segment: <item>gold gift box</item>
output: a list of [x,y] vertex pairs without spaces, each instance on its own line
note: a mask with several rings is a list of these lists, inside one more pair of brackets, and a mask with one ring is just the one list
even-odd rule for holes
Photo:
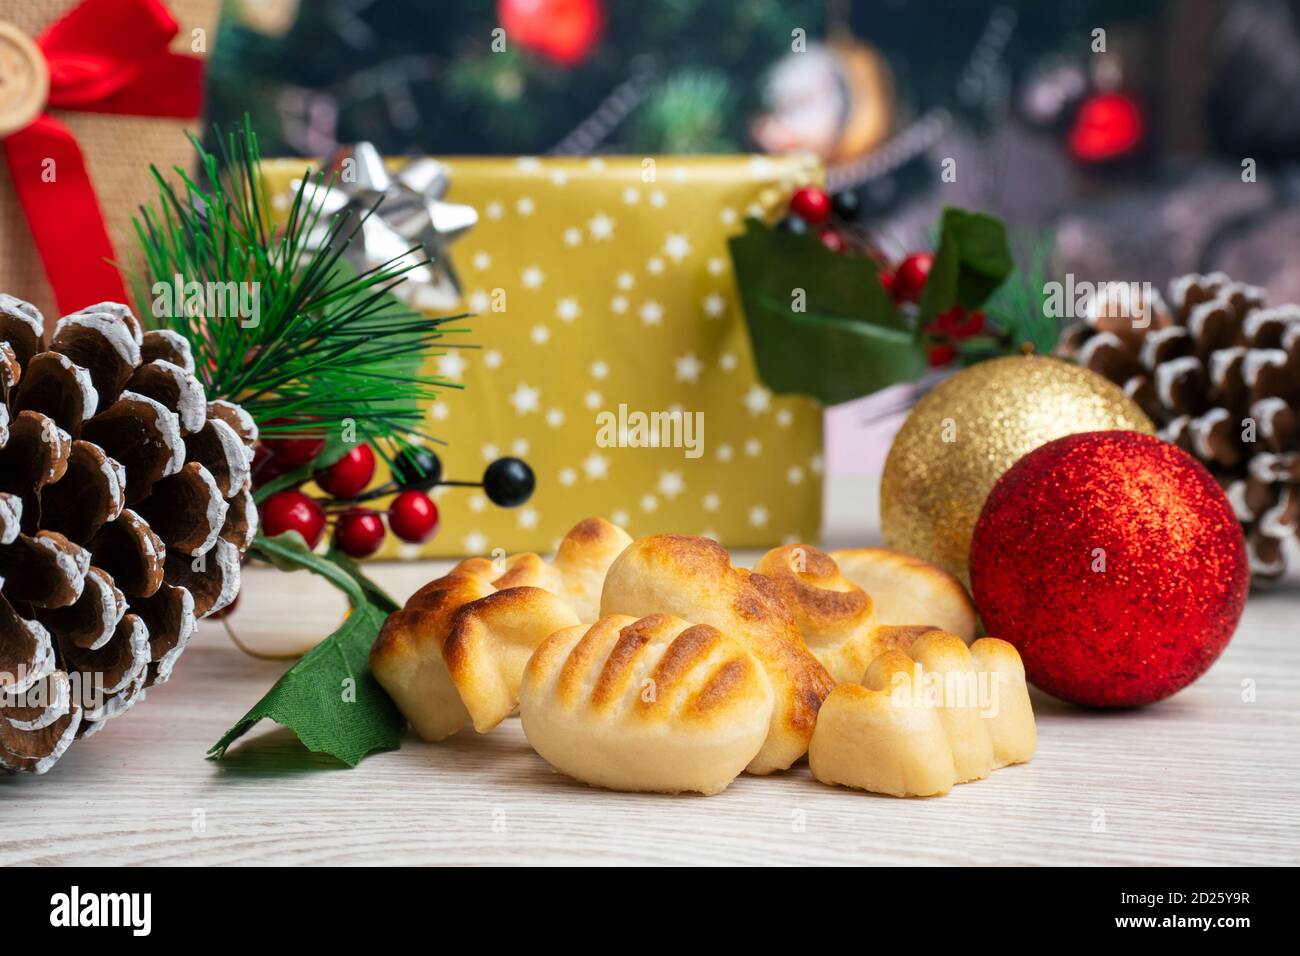
[[[465,387],[447,390],[429,407],[430,431],[448,444],[438,449],[447,479],[478,480],[489,461],[507,454],[525,459],[537,473],[537,490],[527,505],[498,509],[476,488],[439,488],[436,497],[442,520],[436,538],[419,547],[390,540],[377,557],[439,557],[523,550],[550,551],[573,524],[591,514],[607,516],[635,536],[665,532],[709,535],[729,547],[761,547],[784,541],[817,539],[821,515],[822,421],[820,405],[803,397],[771,395],[757,379],[727,247],[747,216],[780,217],[793,190],[820,177],[816,164],[806,158],[731,157],[447,158],[451,184],[447,200],[476,207],[480,223],[450,248],[461,281],[475,348],[455,348],[429,357],[427,372]],[[266,164],[272,193],[288,194],[303,162],[279,159]]]

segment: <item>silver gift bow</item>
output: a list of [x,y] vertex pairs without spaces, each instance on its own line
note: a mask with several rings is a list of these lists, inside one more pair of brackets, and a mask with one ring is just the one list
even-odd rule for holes
[[[474,207],[442,201],[450,182],[446,165],[429,158],[415,158],[393,176],[385,167],[381,153],[369,142],[341,146],[327,161],[324,177],[315,177],[307,182],[303,201],[311,212],[319,211],[319,224],[308,236],[308,244],[317,249],[325,244],[333,216],[341,213],[349,219],[336,234],[338,243],[353,238],[342,252],[343,258],[361,273],[388,263],[391,269],[429,260],[405,273],[406,280],[393,291],[414,307],[434,311],[452,309],[461,301],[461,288],[446,248],[479,221]],[[381,198],[382,202],[372,214],[366,215]],[[295,191],[303,185],[301,179],[293,184]]]

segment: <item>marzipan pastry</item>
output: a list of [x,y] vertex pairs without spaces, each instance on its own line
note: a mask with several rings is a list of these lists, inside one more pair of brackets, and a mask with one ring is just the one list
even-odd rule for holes
[[484,558],[465,559],[446,575],[424,586],[387,619],[371,651],[371,670],[415,730],[424,740],[439,741],[471,724],[480,732],[488,731],[513,710],[524,665],[534,648],[554,630],[595,621],[605,569],[631,540],[625,532],[600,518],[589,518],[578,524],[563,540],[552,564],[529,552],[507,558],[503,568]]
[[923,559],[882,548],[835,549],[830,554],[844,578],[866,591],[872,597],[877,625],[926,625],[957,635],[968,643],[974,640],[977,620],[975,608],[963,585],[952,575]]
[[537,648],[525,670],[520,692],[520,718],[529,743],[551,765],[567,775],[596,786],[627,791],[718,793],[753,760],[767,738],[775,694],[764,670],[742,641],[714,627],[659,614],[638,619],[623,615],[606,615],[589,628],[573,627],[552,634]]
[[768,578],[732,566],[728,552],[711,539],[676,535],[657,535],[636,540],[610,565],[601,600],[601,615],[623,614],[635,617],[665,613],[693,623],[709,625],[741,641],[761,664],[771,683],[775,697],[767,739],[746,768],[752,773],[763,774],[786,769],[806,753],[817,719],[817,711],[833,685],[833,679],[806,646],[776,584]]
[[954,784],[982,779],[995,769],[1031,760],[1036,747],[1036,730],[1020,657],[1012,645],[994,638],[982,638],[968,648],[962,638],[939,630],[920,635],[907,652],[890,649],[871,663],[859,684],[839,684],[822,706],[808,756],[813,775],[822,782],[898,796],[929,796],[947,793]]
[[[885,650],[906,649],[919,632],[931,628],[912,626],[929,616],[929,608],[921,602],[911,607],[897,626],[882,625],[876,614],[876,595],[892,590],[909,592],[921,589],[901,579],[926,572],[902,566],[891,575],[880,575],[870,593],[846,577],[831,556],[807,544],[794,544],[772,549],[755,564],[754,571],[774,580],[808,647],[837,683],[858,680],[868,665]],[[893,603],[902,604],[895,596]]]

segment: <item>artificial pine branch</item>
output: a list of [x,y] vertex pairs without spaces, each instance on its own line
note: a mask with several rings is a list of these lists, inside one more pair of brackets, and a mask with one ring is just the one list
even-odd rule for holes
[[[218,156],[192,138],[202,169],[201,183],[177,168],[178,186],[151,167],[158,189],[156,208],[143,208],[134,223],[146,267],[136,286],[140,312],[188,339],[207,394],[240,402],[266,434],[278,435],[338,435],[347,421],[355,424],[358,440],[372,442],[385,458],[408,443],[435,440],[424,431],[424,409],[442,388],[460,386],[420,374],[424,358],[445,336],[468,331],[448,325],[465,316],[430,318],[408,310],[392,294],[408,272],[429,262],[420,248],[357,275],[342,259],[342,253],[361,228],[339,214],[325,225],[323,242],[309,244],[308,237],[322,225],[319,207],[306,200],[308,190],[325,182],[324,173],[307,176],[291,200],[283,226],[275,227],[255,134],[247,117],[243,128],[219,140]],[[179,277],[180,284],[197,283],[204,289],[254,289],[260,313],[256,324],[243,322],[248,317],[211,315],[203,308],[153,308],[155,283],[174,288]]]

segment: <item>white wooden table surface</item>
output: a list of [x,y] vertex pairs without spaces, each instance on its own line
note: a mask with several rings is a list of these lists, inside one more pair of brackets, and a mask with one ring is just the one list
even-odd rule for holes
[[[285,729],[263,722],[219,764],[204,760],[205,751],[290,665],[249,659],[232,646],[219,624],[205,622],[170,683],[150,691],[146,702],[77,746],[44,778],[0,775],[0,864],[728,863],[1293,864],[1300,862],[1300,580],[1284,586],[1252,597],[1237,635],[1220,661],[1195,685],[1168,701],[1133,712],[1093,714],[1035,696],[1040,748],[1034,761],[930,800],[900,800],[825,787],[802,768],[771,778],[741,777],[722,795],[709,798],[619,794],[589,789],[557,775],[528,748],[515,718],[490,735],[462,734],[439,746],[407,739],[400,750],[372,755],[352,770],[305,751]],[[301,647],[336,624],[343,602],[312,577],[259,569],[249,573],[234,625],[245,640],[265,649]],[[874,482],[839,480],[828,490],[829,545],[874,542]],[[374,575],[400,599],[440,572],[441,565],[376,565]],[[1242,701],[1246,681],[1254,681],[1255,700]]]

